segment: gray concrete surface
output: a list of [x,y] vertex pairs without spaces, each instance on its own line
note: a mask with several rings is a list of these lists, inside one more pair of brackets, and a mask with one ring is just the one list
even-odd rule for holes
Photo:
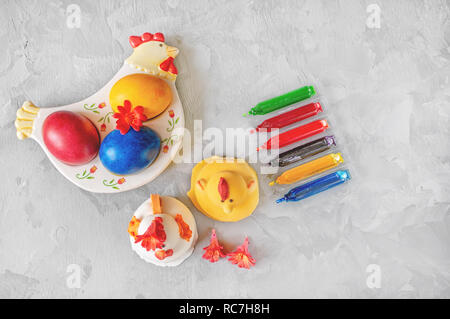
[[[450,297],[450,38],[450,1],[183,1],[171,0],[166,2],[146,1],[2,1],[0,5],[0,155],[0,298],[82,298],[101,297],[150,298],[220,297],[267,298],[293,297],[382,298]],[[354,177],[351,184],[300,203],[278,207],[273,202],[275,195],[266,186],[262,187],[261,202],[253,216],[239,223],[227,224],[212,221],[195,210],[185,194],[189,187],[191,164],[172,165],[154,182],[133,191],[112,195],[91,194],[77,188],[57,172],[38,145],[32,141],[17,141],[13,123],[17,109],[26,98],[41,106],[55,106],[77,101],[95,92],[107,82],[131,52],[127,37],[146,32],[165,32],[168,43],[182,50],[176,62],[180,71],[177,87],[186,112],[187,128],[192,128],[194,118],[203,120],[203,127],[247,127],[250,121],[239,116],[254,103],[305,84],[316,84]],[[171,269],[158,268],[145,263],[130,250],[126,228],[133,211],[151,192],[177,196],[193,210],[199,227],[199,243],[192,257],[179,267]],[[227,247],[234,248],[248,234],[257,264],[251,271],[241,270],[225,261],[212,265],[200,258],[213,226]],[[71,3],[81,8],[81,28],[68,28],[66,10]],[[81,272],[80,288],[73,287],[72,276],[79,265]],[[378,4],[381,24],[376,24],[376,8],[370,4]],[[261,186],[269,180],[261,176]]]

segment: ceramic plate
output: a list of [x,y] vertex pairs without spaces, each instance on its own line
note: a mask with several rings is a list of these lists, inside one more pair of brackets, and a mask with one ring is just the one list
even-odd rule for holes
[[107,170],[102,164],[98,156],[87,164],[79,166],[70,166],[60,162],[50,153],[44,143],[42,133],[42,126],[47,116],[54,112],[63,110],[75,112],[83,115],[92,121],[98,129],[102,142],[108,133],[115,129],[116,121],[112,116],[113,112],[109,103],[109,93],[112,87],[118,80],[127,75],[137,73],[145,73],[125,63],[113,79],[94,95],[80,102],[64,106],[52,108],[40,108],[34,123],[30,137],[39,143],[55,167],[69,180],[84,190],[100,193],[112,193],[130,190],[141,186],[150,182],[163,172],[171,162],[177,153],[182,143],[183,128],[185,124],[183,108],[176,89],[175,82],[164,79],[172,89],[173,100],[170,106],[160,115],[143,124],[157,132],[161,140],[161,150],[156,160],[148,167],[136,174],[130,175],[116,175]]

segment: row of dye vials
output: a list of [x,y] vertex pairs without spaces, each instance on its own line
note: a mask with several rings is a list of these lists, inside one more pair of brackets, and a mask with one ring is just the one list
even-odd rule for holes
[[[301,181],[337,167],[344,161],[340,153],[332,153],[307,162],[284,172],[269,185],[280,184],[291,184]],[[338,170],[334,172],[293,188],[281,198],[275,202],[279,203],[285,201],[298,201],[347,182],[351,177],[348,170]],[[324,119],[319,119],[286,131],[266,141],[258,150],[280,148],[284,147],[321,133],[328,129],[328,122]],[[336,145],[334,136],[325,136],[282,153],[269,164],[284,167],[327,151]],[[268,119],[257,126],[255,131],[279,129],[318,115],[323,110],[319,102],[313,102]],[[285,94],[259,103],[249,111],[247,115],[264,115],[290,105],[311,98],[315,93],[314,86],[306,86]]]

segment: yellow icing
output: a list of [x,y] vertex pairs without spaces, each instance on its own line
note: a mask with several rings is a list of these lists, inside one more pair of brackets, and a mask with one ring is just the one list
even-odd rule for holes
[[124,62],[138,69],[150,74],[160,76],[172,81],[176,80],[176,74],[172,74],[172,73],[161,70],[159,66],[163,61],[170,57],[175,58],[179,51],[177,48],[169,46],[162,42],[158,41],[150,41],[141,44],[135,48],[133,54],[129,57]]
[[140,222],[142,221],[138,220],[134,215],[129,223],[128,232],[133,238],[136,238],[140,224]]
[[111,89],[109,97],[110,99],[110,104],[114,112],[118,112],[118,106],[123,106],[125,100],[129,100],[133,107],[140,106],[144,106],[144,113],[148,119],[150,119],[162,113],[172,102],[172,93],[169,84],[163,79],[147,74],[140,74],[136,73],[124,77],[117,81]]
[[22,140],[27,138],[31,136],[33,131],[33,125],[39,111],[39,108],[35,106],[31,101],[25,101],[20,109],[17,110],[16,114],[16,118],[15,125],[18,139]]
[[[197,209],[209,217],[219,221],[225,221],[229,222],[238,221],[251,215],[258,204],[259,198],[259,191],[257,175],[251,166],[243,160],[237,159],[225,159],[221,157],[212,157],[202,161],[195,166],[192,171],[191,184],[191,188],[187,194]],[[228,197],[223,202],[218,189],[220,178],[224,178],[228,186]]]

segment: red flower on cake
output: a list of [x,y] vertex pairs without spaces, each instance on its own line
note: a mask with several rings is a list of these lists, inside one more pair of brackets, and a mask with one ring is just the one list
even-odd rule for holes
[[126,179],[125,181],[125,178],[121,177],[123,178],[120,178],[117,182],[119,185],[125,183]]
[[131,102],[127,100],[124,101],[124,106],[118,106],[118,111],[120,111],[112,116],[117,119],[116,124],[116,129],[118,129],[123,136],[129,131],[130,125],[135,131],[139,131],[142,125],[142,122],[147,120],[146,116],[143,113],[145,109],[141,106],[137,106],[133,109]]
[[105,102],[103,102],[99,104],[98,107],[98,108],[102,109],[103,108],[106,106]]
[[218,238],[217,240],[215,229],[212,229],[212,232],[209,246],[202,248],[206,251],[205,252],[202,257],[203,258],[213,263],[226,256],[223,251],[223,247],[219,245]]
[[135,239],[135,243],[141,242],[141,246],[145,248],[148,251],[152,250],[156,251],[157,248],[160,249],[164,248],[164,243],[166,239],[166,235],[162,221],[162,217],[156,217],[143,235],[137,235]]
[[169,115],[172,119],[175,115],[175,114],[173,110],[169,110]]
[[106,124],[103,123],[100,128],[100,129],[102,132],[106,130]]
[[169,148],[168,145],[165,145],[163,148],[163,152],[166,153],[167,153]]
[[173,249],[170,249],[166,250],[159,250],[156,252],[155,253],[155,257],[161,260],[165,259],[165,258],[173,255]]
[[186,223],[184,221],[181,214],[177,214],[175,217],[175,221],[177,222],[179,229],[179,234],[181,238],[187,241],[189,241],[192,235],[192,231],[190,229],[189,225]]
[[94,172],[98,169],[97,168],[95,165],[90,168],[90,173],[96,173]]
[[250,254],[248,251],[248,237],[246,237],[244,243],[240,246],[233,252],[226,255],[230,258],[227,259],[233,264],[237,264],[239,268],[243,268],[250,269],[250,267],[254,266],[256,261],[255,260]]

